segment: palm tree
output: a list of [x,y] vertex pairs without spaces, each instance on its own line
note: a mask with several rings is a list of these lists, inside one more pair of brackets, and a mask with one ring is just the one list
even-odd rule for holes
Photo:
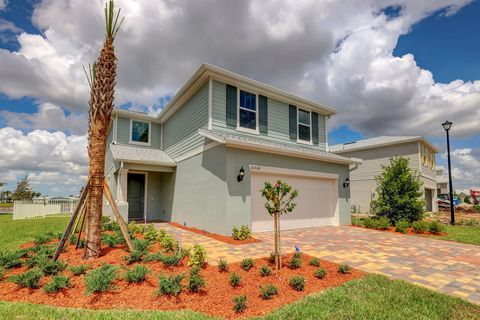
[[90,162],[89,169],[89,191],[86,206],[86,221],[85,246],[84,259],[100,257],[100,252],[102,225],[101,221],[102,215],[104,173],[106,142],[108,127],[111,119],[111,115],[114,105],[114,97],[117,59],[115,55],[114,40],[123,20],[118,21],[120,9],[115,16],[114,11],[114,2],[111,0],[105,5],[105,17],[106,31],[104,44],[99,57],[90,70],[89,84],[91,91],[89,103],[89,129],[88,150]]

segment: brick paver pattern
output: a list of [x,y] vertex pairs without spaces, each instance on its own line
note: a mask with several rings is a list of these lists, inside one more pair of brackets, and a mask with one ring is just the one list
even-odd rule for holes
[[[301,252],[326,260],[338,263],[346,263],[360,270],[371,273],[382,274],[395,279],[400,279],[427,287],[437,291],[461,297],[472,302],[480,304],[480,246],[471,245],[422,237],[411,236],[351,227],[344,226],[340,227],[321,227],[296,230],[282,231],[282,251],[285,253],[294,251],[296,243],[300,243]],[[174,234],[185,245],[201,244],[207,249],[209,263],[216,265],[219,259],[225,259],[229,262],[238,262],[247,257],[256,258],[268,256],[273,249],[273,234],[269,232],[255,234],[255,237],[263,242],[234,246],[194,233],[161,223],[158,227],[164,227]]]

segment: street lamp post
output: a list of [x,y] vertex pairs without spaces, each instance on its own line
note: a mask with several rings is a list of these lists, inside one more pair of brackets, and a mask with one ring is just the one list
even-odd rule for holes
[[454,225],[455,223],[454,209],[453,196],[452,176],[451,169],[450,148],[449,135],[449,131],[453,123],[447,120],[442,125],[446,132],[447,142],[447,149],[448,165],[449,185],[450,210],[451,216],[451,224]]

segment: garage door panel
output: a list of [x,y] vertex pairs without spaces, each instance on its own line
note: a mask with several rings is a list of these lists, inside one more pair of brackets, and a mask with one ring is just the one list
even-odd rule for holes
[[290,229],[310,227],[335,224],[336,200],[336,181],[331,179],[311,178],[303,176],[301,177],[286,175],[256,173],[252,175],[251,194],[251,213],[252,229],[254,232],[265,231],[271,231],[273,228],[273,218],[269,215],[264,206],[264,201],[261,197],[259,190],[263,188],[264,182],[267,181],[274,183],[277,179],[281,179],[293,186],[299,191],[299,195],[296,201],[297,205],[293,212],[283,215],[281,219],[281,229]]

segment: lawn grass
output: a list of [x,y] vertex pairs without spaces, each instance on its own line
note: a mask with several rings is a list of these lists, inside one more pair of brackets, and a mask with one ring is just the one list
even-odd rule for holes
[[435,238],[452,241],[476,245],[480,245],[480,227],[467,226],[447,225],[446,228],[447,236],[438,236],[440,237],[435,236]]
[[[447,296],[421,287],[397,280],[390,280],[385,277],[376,275],[370,275],[362,279],[352,281],[339,287],[309,296],[298,302],[286,306],[264,317],[254,318],[263,320],[298,319],[331,319],[335,320],[352,319],[423,319],[427,320],[444,319],[480,319],[480,306],[474,305],[458,298]],[[37,320],[52,319],[72,319],[98,320],[109,319],[163,319],[167,320],[180,319],[205,320],[214,318],[188,311],[165,312],[161,311],[107,310],[100,311],[83,309],[61,308],[25,303],[14,303],[0,302],[0,314],[7,319]]]
[[0,214],[0,250],[7,249],[17,249],[20,245],[33,239],[34,236],[44,232],[52,231],[55,232],[60,232],[64,230],[70,217],[62,216],[54,216],[42,218],[19,220],[12,220],[12,214]]
[[4,207],[10,208],[13,207],[13,203],[0,203],[0,210],[3,206]]

